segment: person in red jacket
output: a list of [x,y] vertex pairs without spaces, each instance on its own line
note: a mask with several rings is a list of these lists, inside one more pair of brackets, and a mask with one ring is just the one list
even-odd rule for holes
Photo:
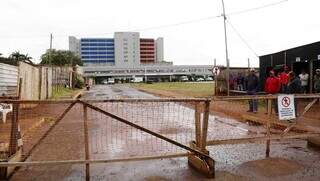
[[[264,89],[267,94],[275,94],[279,93],[281,86],[280,80],[279,78],[275,76],[275,72],[272,69],[269,74],[270,75],[267,79],[265,83],[265,89]],[[278,108],[277,101],[276,99],[272,101],[274,103],[272,103],[274,107],[275,113],[278,114]]]
[[288,89],[289,76],[288,75],[289,71],[287,70],[289,70],[287,66],[285,65],[282,70],[279,74],[279,77],[281,85],[281,90],[280,88],[281,93],[286,93],[288,92],[287,88]]

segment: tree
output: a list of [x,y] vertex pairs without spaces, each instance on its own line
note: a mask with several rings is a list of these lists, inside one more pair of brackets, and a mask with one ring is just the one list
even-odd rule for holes
[[9,59],[17,62],[21,61],[27,63],[33,64],[32,60],[31,62],[32,57],[31,57],[27,54],[23,54],[18,51],[16,51],[12,53],[11,54],[8,58]]
[[82,61],[81,61],[80,57],[76,56],[73,52],[66,50],[57,50],[53,49],[50,54],[50,50],[47,50],[46,53],[41,56],[41,60],[40,64],[43,64],[50,65],[50,64],[58,66],[71,65],[73,66],[78,65],[83,65]]

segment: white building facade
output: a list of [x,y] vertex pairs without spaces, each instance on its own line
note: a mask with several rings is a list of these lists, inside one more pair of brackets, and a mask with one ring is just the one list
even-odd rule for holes
[[140,38],[139,33],[135,32],[117,32],[114,34],[115,48],[115,63],[116,67],[132,67],[139,66],[140,64]]
[[157,38],[155,43],[156,55],[156,62],[160,62],[164,60],[164,41],[162,37],[161,38]]

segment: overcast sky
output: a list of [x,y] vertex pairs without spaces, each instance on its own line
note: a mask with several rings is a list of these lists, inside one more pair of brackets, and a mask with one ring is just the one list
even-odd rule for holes
[[[34,58],[34,62],[39,62],[40,57],[49,46],[49,34],[53,32],[53,48],[58,49],[68,49],[68,36],[73,35],[79,37],[113,37],[113,31],[128,31],[173,24],[221,15],[222,11],[221,0],[86,0],[0,0],[0,52],[6,56],[12,52],[18,50],[22,53],[27,53]],[[227,26],[230,62],[231,66],[246,66],[249,57],[253,66],[258,66],[258,59],[255,53],[261,55],[274,52],[308,43],[320,41],[320,0],[288,0],[288,1],[272,6],[243,13],[230,15],[228,19],[245,40],[252,50],[242,41],[229,24]],[[218,64],[225,65],[225,56],[223,26],[223,19],[219,17],[178,25],[144,30],[140,31],[140,37],[151,38],[164,37],[165,57],[166,61],[172,61],[176,64],[212,64],[215,57]],[[282,0],[225,0],[227,14],[278,2]]]

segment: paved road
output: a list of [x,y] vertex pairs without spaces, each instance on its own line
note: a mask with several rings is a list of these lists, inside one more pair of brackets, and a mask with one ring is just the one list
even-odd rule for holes
[[112,98],[116,99],[121,98],[157,98],[157,97],[150,94],[145,93],[137,90],[128,86],[119,84],[114,84],[116,85],[97,85],[93,87],[92,88],[90,91],[86,91],[83,97],[85,99],[108,99]]
[[[248,162],[253,160],[264,159],[265,144],[251,144],[229,145],[209,147],[210,155],[216,160],[217,180],[312,180],[318,180],[320,176],[319,169],[320,154],[316,151],[307,148],[306,141],[302,140],[292,140],[279,142],[273,141],[271,147],[271,156],[284,158],[288,160],[277,159],[265,162]],[[178,151],[177,148],[166,144],[160,140],[155,140],[147,135],[122,125],[115,121],[89,110],[90,127],[89,137],[90,141],[91,158],[113,158],[133,156],[142,156],[134,154],[143,154],[147,155],[158,152]],[[194,134],[192,120],[194,113],[192,108],[178,104],[146,104],[113,104],[107,105],[95,104],[115,114],[124,117],[129,120],[186,144]],[[91,180],[200,180],[205,178],[188,167],[186,158],[170,159],[133,162],[91,165]],[[263,128],[250,126],[233,120],[210,115],[209,122],[208,139],[221,139],[241,137],[249,137],[263,133]],[[30,168],[21,170],[13,180],[84,180],[83,165],[74,165],[70,167],[65,167],[65,172],[61,171],[60,167],[41,169]],[[131,98],[158,98],[151,95],[126,86],[127,85],[99,85],[86,92],[82,98],[86,99]],[[48,150],[48,145],[39,148],[39,152],[34,154],[45,154],[43,150]],[[59,144],[58,140],[51,138],[50,144]],[[70,130],[62,126],[61,130],[69,134]],[[74,116],[70,115],[67,119],[74,123]],[[83,154],[83,148],[81,150],[74,154]],[[46,157],[35,155],[44,159]],[[81,140],[75,139],[75,143]],[[65,147],[61,144],[61,150]],[[181,120],[185,121],[182,125]],[[56,134],[59,135],[59,129]]]

